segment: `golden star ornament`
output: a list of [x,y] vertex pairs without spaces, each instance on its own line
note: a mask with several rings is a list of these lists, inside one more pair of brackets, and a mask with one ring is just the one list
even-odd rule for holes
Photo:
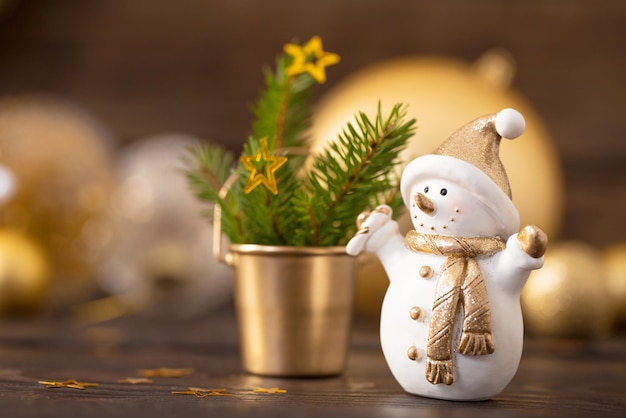
[[257,388],[252,392],[258,393],[277,394],[282,394],[287,393],[287,390],[276,387],[269,388],[265,388],[259,387],[261,388]]
[[[261,139],[260,148],[255,156],[241,156],[240,161],[246,168],[250,170],[250,174],[244,190],[247,195],[258,186],[262,184],[273,194],[278,194],[278,186],[275,174],[278,169],[287,162],[287,157],[283,156],[274,156],[269,153],[267,138]],[[263,167],[260,171],[258,167]]]
[[70,379],[63,381],[45,381],[47,380],[38,381],[39,384],[45,385],[49,388],[68,388],[75,389],[84,390],[89,387],[96,387],[100,385],[98,383],[86,382],[81,382],[74,379]]
[[305,72],[310,74],[313,79],[320,84],[326,81],[325,67],[336,64],[341,60],[338,54],[328,52],[323,50],[322,45],[322,39],[318,36],[314,36],[308,41],[306,45],[302,46],[290,43],[285,45],[284,50],[287,54],[293,57],[292,63],[286,70],[287,76],[294,76]]
[[191,395],[196,397],[201,398],[212,396],[232,396],[232,394],[227,392],[227,388],[208,389],[202,388],[190,387],[185,391],[173,391],[172,394],[177,395]]

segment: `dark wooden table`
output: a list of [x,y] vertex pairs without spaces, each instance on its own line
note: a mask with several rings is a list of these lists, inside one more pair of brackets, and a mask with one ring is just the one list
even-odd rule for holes
[[[519,371],[505,391],[491,400],[480,402],[448,402],[417,397],[403,392],[388,370],[380,349],[376,324],[372,321],[356,318],[348,365],[344,375],[330,378],[302,379],[283,379],[259,377],[243,373],[239,365],[236,325],[233,310],[228,307],[206,317],[184,322],[178,322],[131,317],[95,325],[82,325],[69,318],[5,318],[0,321],[0,417],[80,417],[139,416],[143,418],[205,416],[289,416],[361,417],[374,416],[392,417],[591,416],[622,416],[626,411],[626,337],[622,335],[601,341],[546,340],[528,337]],[[193,368],[193,373],[180,377],[154,377],[152,384],[119,384],[120,379],[138,376],[138,369],[162,368]],[[174,395],[173,391],[186,391],[189,387],[222,388],[232,396],[209,396],[201,398],[190,395]],[[48,388],[39,381],[63,381],[69,379],[100,384],[83,390],[71,388]],[[287,393],[256,393],[255,388],[283,388]]]

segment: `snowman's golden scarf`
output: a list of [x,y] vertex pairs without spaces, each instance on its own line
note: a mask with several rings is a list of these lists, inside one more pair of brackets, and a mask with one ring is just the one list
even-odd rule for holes
[[481,272],[475,257],[493,254],[505,248],[505,243],[496,237],[455,237],[426,234],[410,231],[405,238],[405,244],[410,250],[447,256],[436,285],[435,296],[433,301],[427,348],[426,379],[433,384],[443,383],[450,385],[454,381],[452,358],[452,344],[453,330],[460,304],[462,304],[464,313],[462,331],[458,349],[462,355],[486,355],[494,352],[494,344],[491,332],[491,315],[488,294]]

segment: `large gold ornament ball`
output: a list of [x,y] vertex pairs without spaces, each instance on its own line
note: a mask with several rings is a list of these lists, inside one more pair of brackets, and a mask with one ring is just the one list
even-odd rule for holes
[[602,259],[605,269],[608,289],[610,298],[615,310],[619,322],[626,323],[626,243],[619,243],[610,245],[602,251]]
[[45,307],[49,280],[49,266],[43,251],[31,238],[20,232],[7,229],[0,229],[0,314],[15,313],[28,313],[38,311]]
[[582,242],[562,241],[550,245],[546,254],[543,268],[532,273],[522,292],[522,305],[525,326],[529,334],[552,337],[598,338],[608,336],[613,328],[615,316],[607,285],[606,277],[600,253],[593,247]]
[[113,187],[113,169],[110,137],[99,123],[83,109],[76,105],[58,98],[35,96],[0,96],[0,162],[13,174],[14,188],[11,198],[3,204],[0,214],[0,222],[5,226],[10,226],[28,233],[41,245],[49,259],[52,271],[51,302],[61,307],[87,298],[95,283],[93,279],[95,257],[106,239],[98,220],[105,209],[108,195]]
[[117,166],[117,185],[111,196],[108,214],[110,239],[103,253],[98,271],[98,281],[103,290],[123,301],[128,312],[135,312],[154,317],[192,318],[213,310],[231,299],[232,288],[232,270],[212,256],[212,224],[201,214],[210,208],[200,203],[193,195],[184,174],[184,158],[190,156],[189,148],[200,144],[199,138],[179,133],[165,133],[139,139],[120,151]]
[[[526,119],[526,132],[513,142],[504,139],[500,147],[500,155],[510,180],[514,202],[520,213],[522,224],[539,224],[553,240],[558,237],[561,227],[564,199],[564,185],[561,164],[551,137],[541,117],[530,103],[518,92],[509,85],[514,74],[514,62],[505,52],[493,50],[471,63],[447,57],[425,56],[408,56],[375,63],[356,72],[332,88],[320,99],[314,113],[312,133],[314,152],[336,138],[348,121],[353,121],[356,113],[362,111],[371,116],[375,115],[379,100],[384,114],[398,101],[408,105],[408,117],[416,117],[418,128],[402,157],[405,163],[418,156],[430,153],[449,137],[454,131],[477,117],[511,107],[520,111]],[[387,280],[380,266],[368,262],[359,277],[361,286],[366,286],[357,296],[357,305],[365,306],[368,311],[378,314]],[[408,216],[404,215],[399,219],[404,233],[411,227]],[[364,301],[359,298],[368,295],[372,296]]]

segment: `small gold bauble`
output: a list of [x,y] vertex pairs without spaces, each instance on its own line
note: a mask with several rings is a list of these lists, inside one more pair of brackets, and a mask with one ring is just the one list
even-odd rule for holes
[[620,322],[626,322],[626,243],[618,243],[607,247],[602,253],[602,259],[605,269],[608,289],[612,304],[614,307],[617,318]]
[[522,292],[522,304],[525,326],[530,334],[553,337],[604,337],[611,333],[614,322],[614,313],[606,284],[606,279],[600,255],[596,249],[585,243],[569,241],[551,244],[546,254],[544,268],[532,272]]
[[0,313],[19,313],[36,311],[42,308],[47,295],[49,267],[42,249],[27,236],[17,231],[2,229],[0,233]]

